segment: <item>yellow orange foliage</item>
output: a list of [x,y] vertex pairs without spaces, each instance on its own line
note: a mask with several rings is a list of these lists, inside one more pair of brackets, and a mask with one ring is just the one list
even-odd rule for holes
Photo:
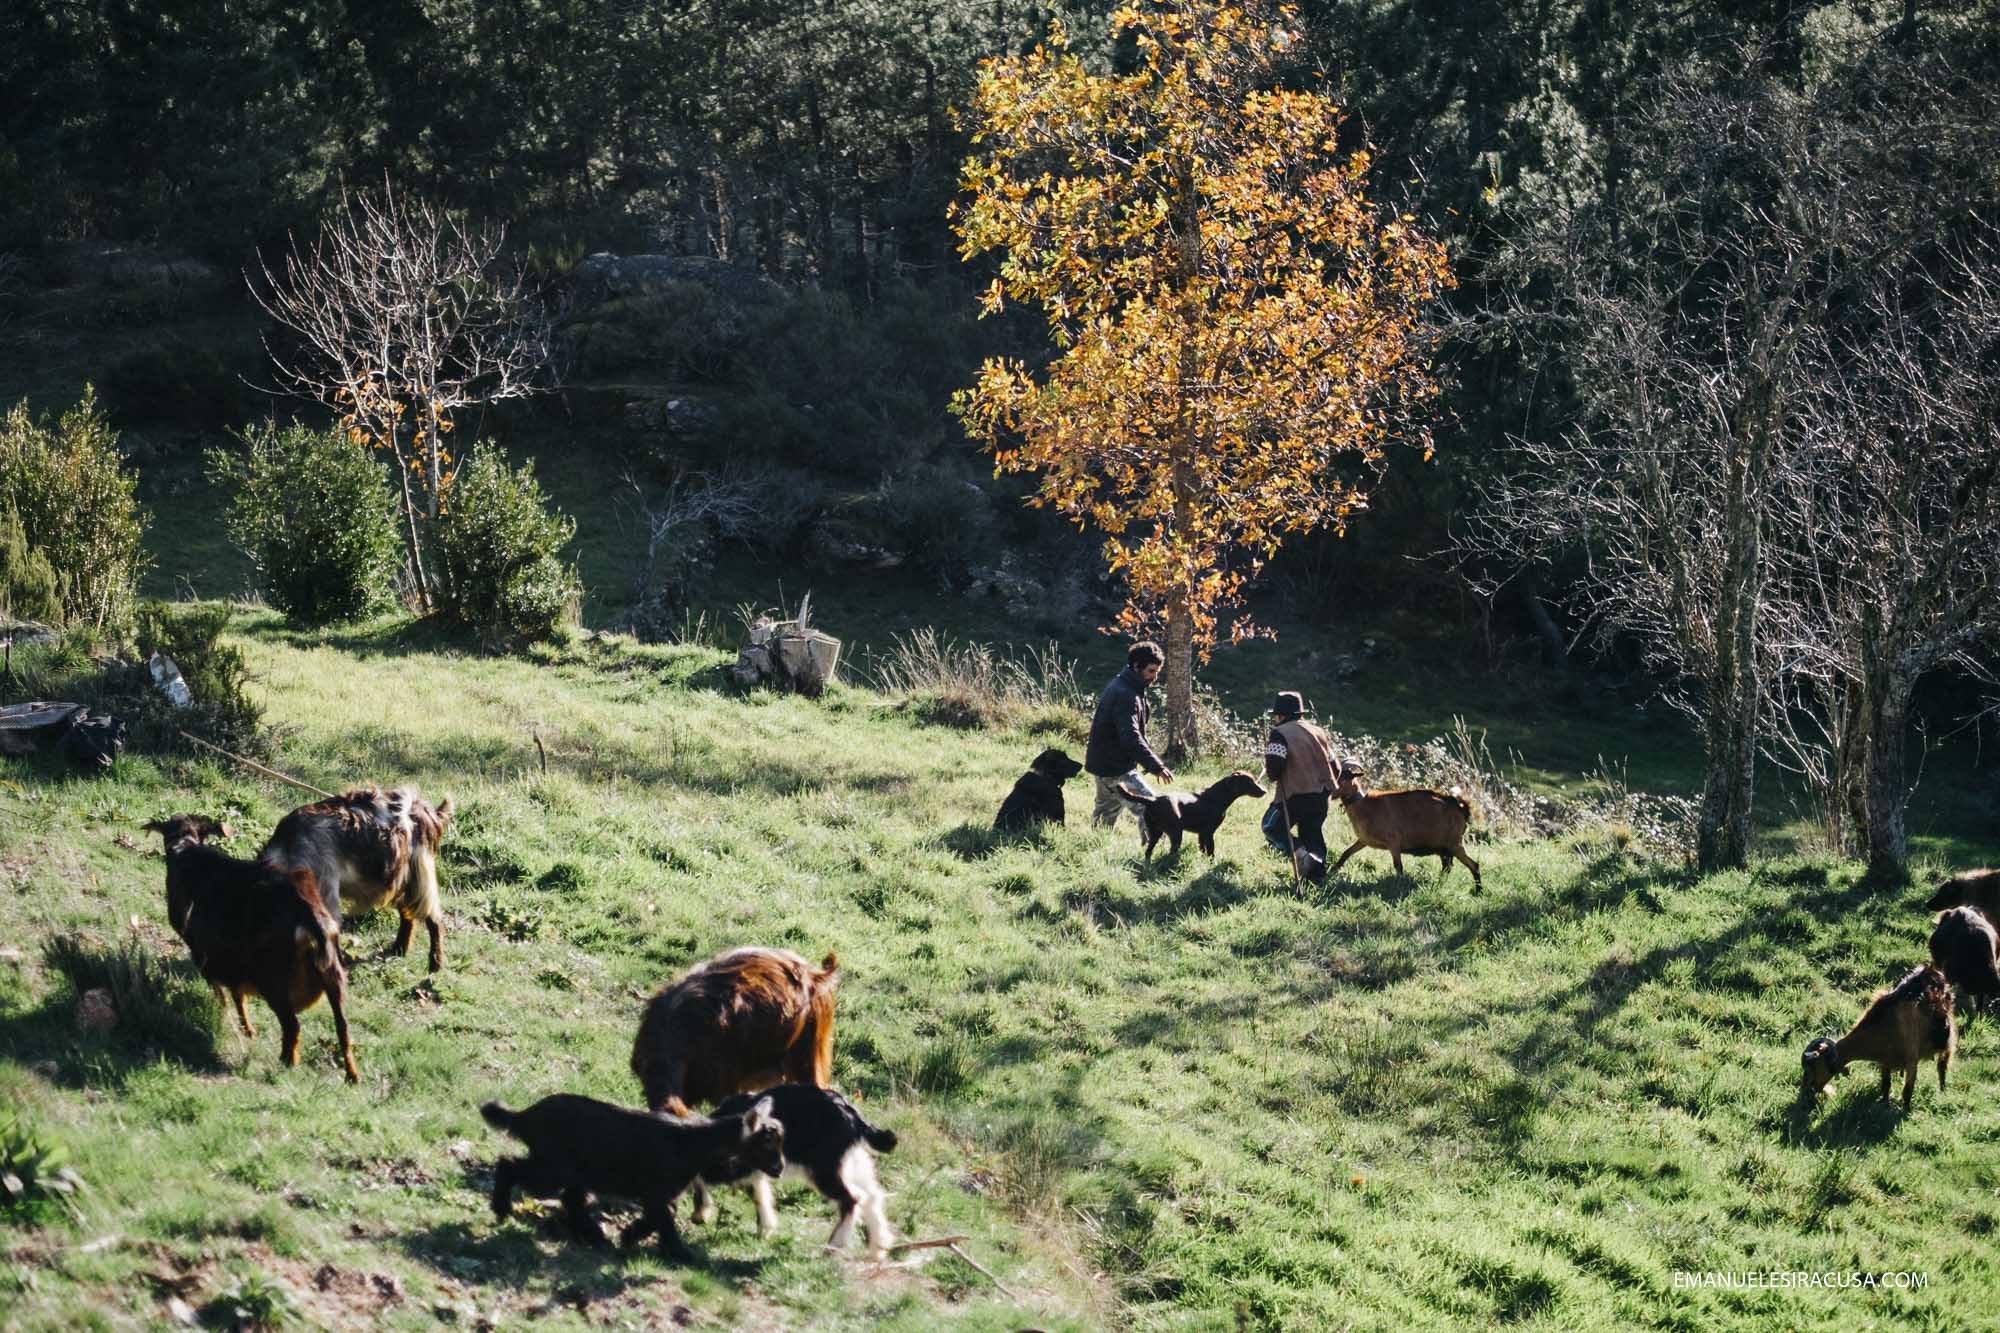
[[[1367,151],[1342,149],[1340,110],[1321,94],[1278,87],[1275,74],[1295,30],[1292,8],[1261,11],[1215,0],[1181,0],[1114,12],[1113,29],[1136,40],[1138,69],[1126,77],[1092,74],[1072,52],[1060,21],[1030,54],[984,61],[964,126],[974,133],[952,222],[965,260],[997,252],[1000,271],[981,299],[988,314],[1013,301],[1040,306],[1060,355],[1044,369],[993,359],[953,404],[970,434],[990,445],[998,471],[1038,471],[1036,502],[1104,533],[1106,558],[1130,589],[1122,624],[1135,632],[1166,622],[1171,672],[1177,639],[1204,660],[1218,635],[1217,610],[1239,605],[1244,583],[1289,535],[1344,521],[1366,498],[1332,469],[1343,454],[1377,465],[1395,440],[1429,443],[1408,409],[1436,393],[1425,353],[1425,309],[1451,281],[1443,248],[1409,218],[1381,210],[1366,197]],[[1238,618],[1231,638],[1255,631]]]

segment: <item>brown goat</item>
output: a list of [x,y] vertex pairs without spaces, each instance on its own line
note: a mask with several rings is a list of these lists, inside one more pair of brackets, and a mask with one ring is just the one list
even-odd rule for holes
[[281,1056],[288,1066],[298,1065],[300,1028],[297,1016],[325,995],[333,1015],[347,1080],[359,1081],[344,1009],[346,980],[338,952],[338,923],[325,908],[312,870],[302,867],[285,876],[256,861],[235,858],[205,843],[208,837],[230,837],[228,825],[201,816],[179,815],[143,826],[164,836],[167,866],[167,902],[170,924],[188,946],[196,967],[221,997],[227,991],[246,1037],[256,1036],[245,1009],[246,996],[261,996],[281,1023]]
[[2000,869],[1979,869],[1959,873],[1940,882],[1931,898],[1925,904],[1925,911],[1938,912],[1958,907],[1970,907],[1982,914],[1988,922],[2000,929]]
[[830,1080],[837,958],[830,952],[817,969],[799,955],[787,950],[749,947],[723,953],[661,989],[647,1004],[633,1050],[631,1068],[641,1081],[647,1108],[686,1117],[693,1105],[717,1101],[734,1093],[759,1091],[782,1082],[804,1082],[826,1088]]
[[1453,857],[1469,867],[1475,882],[1475,893],[1482,887],[1480,868],[1463,850],[1463,839],[1472,814],[1471,804],[1457,794],[1420,789],[1367,792],[1358,783],[1360,767],[1345,761],[1339,769],[1337,793],[1356,838],[1330,868],[1335,873],[1358,849],[1369,848],[1389,851],[1396,874],[1403,874],[1402,854],[1439,856],[1442,876],[1448,874]]
[[1988,918],[1969,906],[1960,906],[1941,912],[1929,941],[1929,949],[1933,964],[1957,988],[1969,1004],[1981,1009],[1987,1001],[2000,997],[2000,934]]
[[1880,1066],[1880,1096],[1889,1098],[1892,1074],[1899,1069],[1904,1075],[1902,1101],[1905,1111],[1910,1110],[1919,1063],[1935,1057],[1940,1093],[1944,1090],[1957,1035],[1950,984],[1938,969],[1927,965],[1916,968],[1893,987],[1877,992],[1854,1027],[1841,1038],[1817,1037],[1803,1051],[1799,1109],[1807,1109],[1821,1096],[1826,1085],[1854,1062],[1867,1061]]
[[416,920],[423,920],[429,933],[429,971],[442,968],[442,915],[435,862],[438,846],[454,811],[448,796],[434,809],[411,788],[388,791],[372,786],[299,808],[283,818],[260,853],[258,860],[284,873],[302,865],[313,870],[328,911],[340,920],[344,911],[362,914],[386,903],[402,918],[392,952],[399,956],[407,954]]

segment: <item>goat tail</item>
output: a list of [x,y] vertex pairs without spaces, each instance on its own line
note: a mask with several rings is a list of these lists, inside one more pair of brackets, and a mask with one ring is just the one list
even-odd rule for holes
[[323,914],[315,914],[310,925],[302,924],[295,928],[294,936],[302,955],[315,970],[323,974],[332,974],[340,970],[337,928],[329,928],[329,921],[323,918]]
[[494,1100],[484,1103],[480,1108],[481,1115],[490,1125],[504,1132],[513,1132],[515,1124],[519,1117],[519,1113],[511,1110],[498,1101]]
[[898,1137],[894,1131],[877,1127],[863,1120],[861,1124],[863,1138],[875,1151],[884,1153],[892,1151],[897,1147]]
[[821,1087],[831,1087],[831,1064],[838,962],[836,955],[830,951],[808,984],[807,1011],[803,1026],[811,1045],[811,1059],[814,1085]]

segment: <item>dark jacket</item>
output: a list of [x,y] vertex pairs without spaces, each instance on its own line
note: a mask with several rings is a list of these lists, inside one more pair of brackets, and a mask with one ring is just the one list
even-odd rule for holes
[[1085,769],[1094,776],[1117,776],[1138,768],[1155,775],[1163,772],[1165,767],[1146,740],[1145,731],[1150,715],[1145,686],[1134,669],[1128,665],[1105,688],[1098,701],[1091,728],[1085,758]]

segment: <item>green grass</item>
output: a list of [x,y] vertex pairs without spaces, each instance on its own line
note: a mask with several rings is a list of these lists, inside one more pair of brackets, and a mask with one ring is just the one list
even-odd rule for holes
[[[1128,829],[997,841],[986,830],[1000,796],[1041,738],[923,727],[891,701],[848,687],[819,701],[721,692],[709,651],[594,640],[530,659],[492,659],[397,621],[320,635],[287,630],[273,615],[242,621],[242,641],[271,719],[287,728],[279,766],[325,787],[369,778],[452,793],[462,811],[444,846],[447,970],[363,960],[352,972],[359,1089],[342,1083],[322,1011],[306,1015],[305,1065],[276,1061],[275,1023],[254,1042],[190,1002],[184,953],[161,912],[161,869],[141,820],[183,810],[229,813],[253,847],[297,795],[210,762],[124,759],[106,781],[0,759],[0,1101],[60,1145],[88,1184],[80,1221],[0,1229],[0,1298],[20,1328],[115,1326],[160,1317],[169,1286],[217,1319],[233,1300],[290,1312],[307,1325],[395,1327],[492,1318],[557,1327],[664,1319],[749,1328],[1966,1328],[2000,1321],[1994,1032],[1967,1031],[1947,1093],[1932,1078],[1907,1117],[1850,1074],[1810,1122],[1788,1117],[1810,1035],[1845,1028],[1869,992],[1921,957],[1928,923],[1913,891],[1873,891],[1850,868],[1785,857],[1706,879],[1611,852],[1600,842],[1485,844],[1486,891],[1363,853],[1334,890],[1301,898],[1242,811],[1221,833],[1221,856],[1142,867]],[[821,1253],[830,1210],[788,1191],[781,1237],[759,1241],[740,1195],[690,1267],[575,1249],[551,1209],[499,1224],[486,1211],[486,1167],[505,1147],[475,1108],[489,1096],[517,1103],[560,1088],[631,1101],[626,1064],[643,994],[713,952],[742,942],[843,959],[834,1073],[904,1145],[882,1163],[893,1223],[913,1236],[959,1234],[1006,1290],[951,1255],[883,1272]],[[1918,1291],[1679,1290],[1676,1270],[1920,1270]],[[94,1039],[71,1028],[72,970],[167,992],[139,1006],[152,1017]],[[372,960],[393,932],[381,916],[351,925],[350,950]],[[1994,854],[1974,825],[1936,829],[1956,854]]]

